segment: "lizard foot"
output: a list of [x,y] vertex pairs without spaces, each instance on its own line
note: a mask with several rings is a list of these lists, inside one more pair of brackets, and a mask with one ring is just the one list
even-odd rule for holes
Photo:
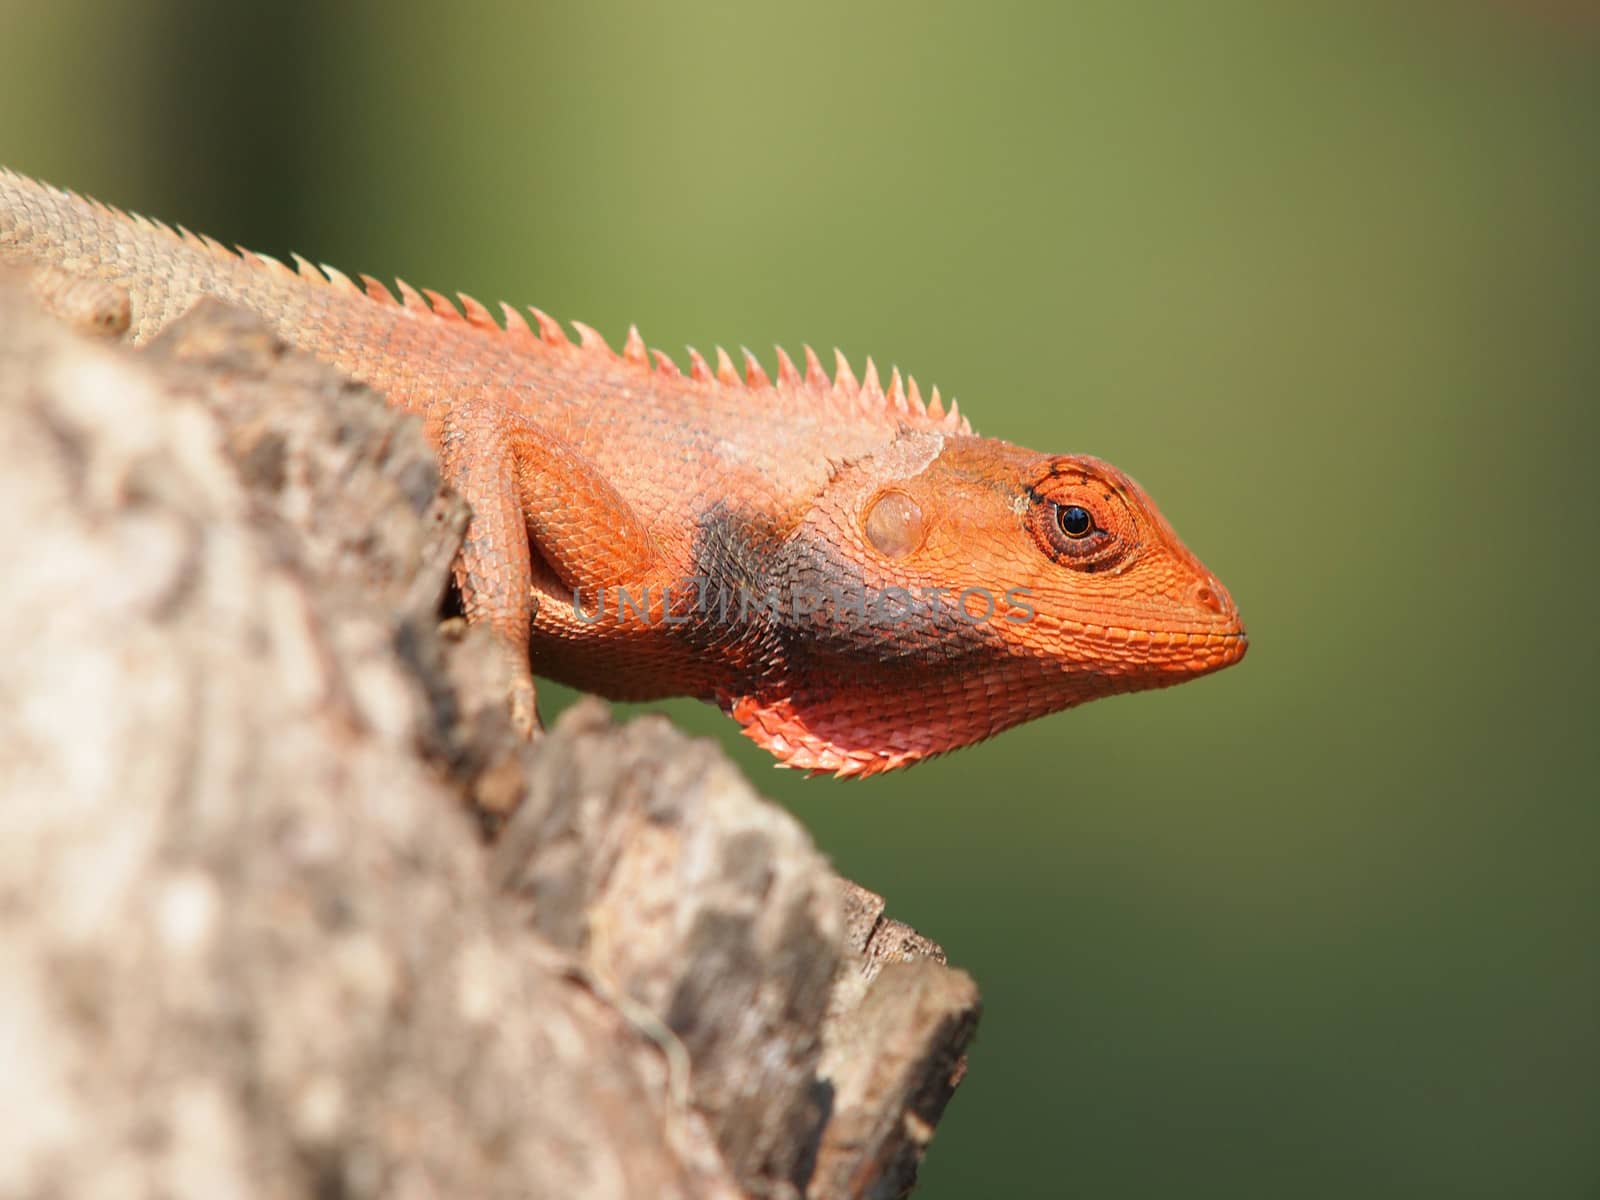
[[[501,642],[505,672],[496,681],[504,680],[506,700],[512,727],[517,736],[527,741],[537,741],[545,730],[538,713],[536,688],[525,649],[518,645]],[[459,641],[469,629],[470,623],[462,616],[452,616],[440,621],[437,627],[439,635],[446,640]]]
[[518,735],[530,741],[538,741],[545,731],[537,709],[537,699],[535,685],[530,675],[519,673],[520,677],[514,679],[510,687],[509,698],[512,724]]

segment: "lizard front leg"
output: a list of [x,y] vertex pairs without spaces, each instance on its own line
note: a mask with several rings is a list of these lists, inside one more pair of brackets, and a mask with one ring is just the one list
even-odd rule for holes
[[530,418],[491,400],[461,405],[445,416],[437,437],[446,480],[471,505],[472,515],[455,571],[468,622],[485,622],[497,633],[510,658],[513,676],[511,700],[513,722],[530,737],[540,728],[528,644],[535,613],[534,566],[536,557],[569,588],[585,591],[630,582],[647,575],[658,556],[652,537],[632,507],[581,453]]

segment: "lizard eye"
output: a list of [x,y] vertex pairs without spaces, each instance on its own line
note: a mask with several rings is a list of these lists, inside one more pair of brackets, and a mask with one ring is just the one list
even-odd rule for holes
[[1075,504],[1058,507],[1056,512],[1058,526],[1067,537],[1075,540],[1086,537],[1095,530],[1095,524],[1093,518],[1085,508]]
[[1071,459],[1051,461],[1043,475],[1026,489],[1030,502],[1025,522],[1040,550],[1058,565],[1089,573],[1116,569],[1136,553],[1139,543],[1137,522],[1120,489]]

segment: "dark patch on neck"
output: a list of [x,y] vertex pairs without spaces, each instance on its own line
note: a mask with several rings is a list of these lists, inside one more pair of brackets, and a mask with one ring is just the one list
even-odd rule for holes
[[673,632],[699,652],[719,659],[743,673],[742,688],[752,693],[803,683],[812,692],[844,688],[882,688],[891,694],[923,687],[930,672],[962,671],[968,664],[1006,654],[1005,642],[991,621],[973,621],[961,615],[955,593],[863,581],[861,566],[808,528],[781,530],[763,516],[718,503],[698,521],[692,552],[693,576],[681,590],[686,619]]
[[957,669],[976,655],[993,656],[1001,639],[990,625],[965,619],[957,610],[958,597],[954,592],[899,584],[882,571],[864,579],[861,565],[809,529],[802,529],[784,541],[770,564],[770,580],[778,594],[794,598],[805,611],[790,611],[777,632],[787,663],[813,687],[829,679],[856,686],[895,686],[894,680],[925,678],[928,671]]
[[675,627],[675,634],[698,651],[748,669],[751,688],[770,675],[780,674],[783,660],[781,632],[754,601],[766,595],[784,535],[768,517],[718,501],[698,519],[691,549],[691,574],[674,593],[681,592],[687,620]]

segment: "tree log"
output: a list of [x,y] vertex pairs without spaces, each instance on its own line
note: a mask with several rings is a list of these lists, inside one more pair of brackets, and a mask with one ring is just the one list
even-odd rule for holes
[[115,344],[116,321],[47,322],[15,280],[0,280],[0,520],[8,617],[0,628],[0,1037],[0,1194],[208,1197],[878,1197],[908,1192],[927,1141],[963,1071],[979,1008],[975,986],[930,941],[883,917],[882,900],[836,877],[793,818],[756,794],[717,748],[650,717],[617,727],[599,701],[580,703],[532,748],[509,727],[502,659],[486,633],[438,619],[467,511],[444,490],[419,426],[234,310],[205,303],[142,352]]

